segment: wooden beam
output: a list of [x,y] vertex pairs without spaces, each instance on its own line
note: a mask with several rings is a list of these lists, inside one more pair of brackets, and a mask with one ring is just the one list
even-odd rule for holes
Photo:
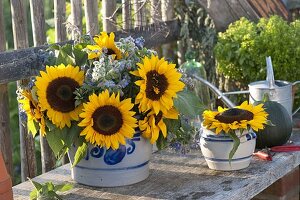
[[99,29],[98,12],[98,0],[85,0],[84,3],[85,10],[86,24],[86,33],[90,35],[94,35],[99,34]]
[[[24,49],[8,52],[0,53],[0,83],[6,83],[26,78],[37,75],[41,69],[43,64],[43,59],[45,55],[43,51],[49,47],[49,46],[44,46]],[[145,40],[145,47],[153,47],[159,45],[176,41],[180,38],[180,25],[178,20],[173,20],[171,21],[163,22],[156,24],[149,25],[128,30],[116,32],[116,41],[121,37],[131,36],[134,38],[142,36]],[[72,43],[72,41],[68,41],[67,43]]]
[[54,0],[54,12],[55,30],[55,42],[60,42],[65,41],[67,37],[66,36],[66,25],[65,27],[66,19],[66,4],[65,0]]

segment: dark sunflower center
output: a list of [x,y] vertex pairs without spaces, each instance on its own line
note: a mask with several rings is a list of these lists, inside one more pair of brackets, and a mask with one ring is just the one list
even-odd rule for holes
[[111,55],[116,54],[114,50],[109,48],[108,47],[106,52],[103,52],[107,55]]
[[146,97],[152,100],[159,100],[166,90],[168,86],[167,78],[163,75],[162,75],[157,72],[158,71],[152,70],[148,72],[146,76],[147,76],[146,89]]
[[65,113],[72,111],[75,109],[75,97],[74,93],[75,89],[79,86],[78,82],[71,78],[67,77],[60,77],[51,81],[48,86],[46,92],[46,97],[48,102],[52,109]]
[[228,123],[226,124],[233,123],[235,121],[239,122],[243,120],[248,120],[246,121],[252,120],[254,116],[252,112],[246,110],[235,108],[231,108],[215,116],[216,117],[214,118],[223,123]]
[[122,115],[118,108],[114,107],[115,106],[105,105],[107,106],[98,107],[100,108],[96,109],[92,115],[93,121],[94,121],[93,128],[95,130],[99,133],[105,135],[112,135],[118,132],[122,126],[123,122]]

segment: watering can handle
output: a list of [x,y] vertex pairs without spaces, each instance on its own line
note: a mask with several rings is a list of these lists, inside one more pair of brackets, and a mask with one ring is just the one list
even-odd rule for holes
[[[300,107],[298,107],[292,114],[292,116],[296,114],[300,109]],[[300,81],[296,81],[292,83],[292,87],[293,86],[300,83]]]

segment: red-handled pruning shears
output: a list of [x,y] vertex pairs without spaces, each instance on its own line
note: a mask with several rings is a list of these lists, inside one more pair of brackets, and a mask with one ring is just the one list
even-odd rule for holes
[[270,148],[270,151],[275,152],[287,152],[300,151],[300,146],[298,145],[283,145],[281,146],[275,146]]

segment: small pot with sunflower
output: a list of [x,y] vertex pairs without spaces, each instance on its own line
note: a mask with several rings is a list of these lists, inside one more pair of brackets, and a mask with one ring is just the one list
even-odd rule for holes
[[210,169],[227,171],[243,169],[249,166],[255,148],[256,140],[256,135],[252,130],[258,131],[259,129],[263,129],[266,124],[268,123],[267,118],[268,115],[261,104],[255,106],[245,101],[239,106],[232,108],[226,108],[218,107],[218,111],[205,110],[203,114],[202,132],[200,142],[201,151]]
[[[175,65],[157,56],[156,52],[144,47],[144,40],[140,38],[133,39],[132,37],[122,38],[116,43],[114,33],[103,32],[92,40],[84,36],[74,44],[61,46],[55,45],[47,51],[46,67],[38,76],[32,79],[28,86],[19,90],[19,101],[22,106],[21,116],[28,127],[29,132],[35,136],[39,133],[46,139],[58,159],[68,152],[72,167],[72,176],[74,180],[85,185],[109,187],[127,185],[141,181],[147,178],[149,174],[149,166],[152,150],[152,144],[159,140],[165,140],[169,132],[169,127],[173,128],[172,133],[185,130],[181,127],[181,116],[200,113],[201,106],[196,97],[186,91],[182,78],[182,74],[177,70]],[[174,124],[179,128],[174,131]]]

